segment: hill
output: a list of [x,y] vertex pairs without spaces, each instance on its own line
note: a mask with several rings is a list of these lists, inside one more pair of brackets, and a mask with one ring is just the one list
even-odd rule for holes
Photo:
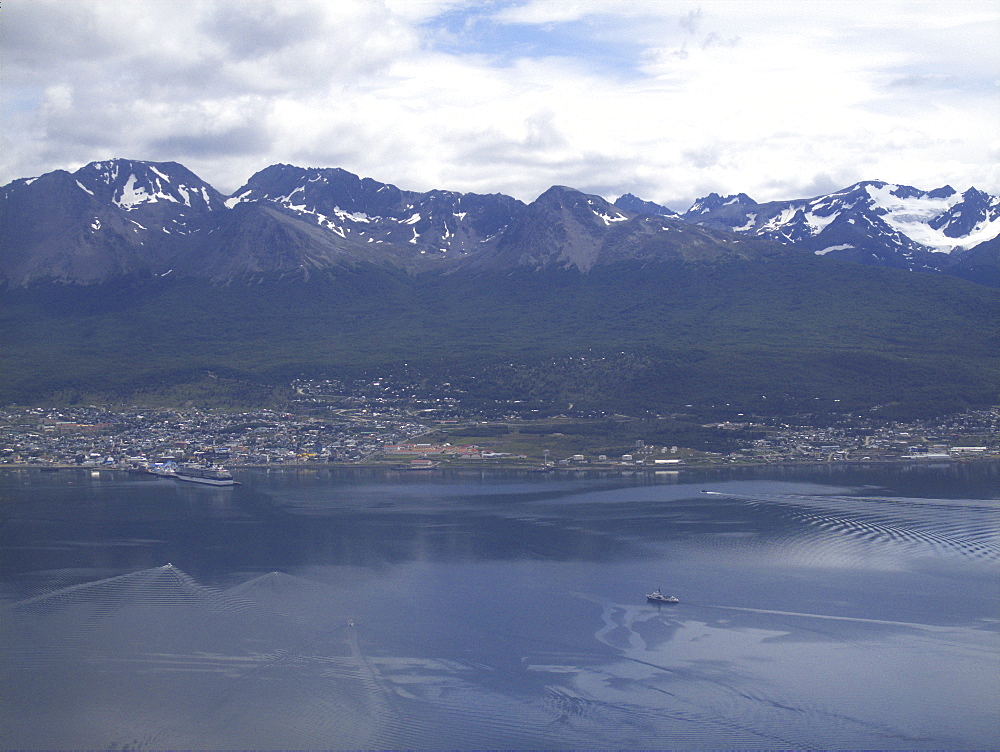
[[107,399],[129,401],[144,397],[240,403],[283,393],[294,377],[333,378],[364,373],[397,372],[429,388],[448,382],[468,405],[523,412],[531,409],[639,414],[715,405],[749,410],[860,409],[899,402],[932,412],[1000,402],[1000,293],[952,278],[862,267],[805,257],[796,259],[728,259],[718,262],[626,262],[590,270],[562,269],[410,274],[373,265],[315,275],[310,279],[270,277],[253,284],[217,285],[202,279],[123,279],[87,287],[42,283],[0,292],[0,321],[6,354],[0,396],[6,402]]

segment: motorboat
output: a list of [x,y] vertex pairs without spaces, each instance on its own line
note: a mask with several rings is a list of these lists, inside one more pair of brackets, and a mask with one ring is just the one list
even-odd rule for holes
[[677,597],[670,595],[665,595],[661,593],[660,589],[656,589],[653,593],[645,595],[648,602],[663,604],[662,603],[672,604],[679,603],[679,599]]

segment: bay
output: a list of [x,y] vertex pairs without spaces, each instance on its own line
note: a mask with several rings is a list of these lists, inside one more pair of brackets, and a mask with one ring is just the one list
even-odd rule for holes
[[[199,749],[709,748],[976,749],[1000,743],[1000,619],[1000,480],[996,463],[962,465],[774,468],[647,474],[404,472],[373,469],[238,470],[239,487],[218,488],[88,469],[53,473],[13,469],[0,474],[0,740],[5,748]],[[646,603],[645,594],[659,587],[681,599],[675,606]]]

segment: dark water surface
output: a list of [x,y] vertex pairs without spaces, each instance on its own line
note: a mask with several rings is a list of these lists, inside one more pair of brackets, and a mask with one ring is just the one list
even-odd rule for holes
[[[872,748],[921,749],[996,748],[1000,742],[1000,479],[996,463],[959,466],[759,470],[723,473],[603,476],[375,471],[242,471],[236,488],[216,488],[102,471],[3,471],[0,475],[0,741],[3,748]],[[643,594],[657,587],[682,599],[674,606],[647,605]]]

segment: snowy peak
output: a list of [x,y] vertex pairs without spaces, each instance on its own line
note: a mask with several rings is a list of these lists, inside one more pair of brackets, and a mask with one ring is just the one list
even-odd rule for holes
[[726,207],[743,207],[756,206],[756,202],[744,193],[722,196],[716,193],[710,193],[709,195],[696,201],[684,216],[688,217],[705,214],[715,211],[722,210]]
[[630,193],[627,193],[620,196],[614,203],[617,208],[637,214],[653,216],[661,216],[678,217],[678,213],[664,206],[651,201],[645,201]]
[[99,282],[120,275],[162,275],[182,266],[186,257],[198,258],[203,237],[212,231],[215,216],[226,209],[222,195],[188,169],[176,163],[116,159],[91,163],[74,172],[56,171],[31,180],[15,181],[4,188],[0,205],[4,251],[0,271],[0,278],[22,285],[34,279],[46,278],[81,283]]
[[533,204],[550,210],[555,209],[572,213],[577,220],[585,223],[596,222],[602,222],[606,225],[615,222],[624,221],[630,217],[600,196],[587,194],[572,188],[564,186],[553,186],[539,196]]
[[400,205],[402,193],[398,188],[367,178],[363,179],[341,168],[304,168],[278,163],[254,174],[245,185],[226,201],[227,207],[242,202],[268,200],[299,212],[334,215],[340,212],[382,216]]
[[553,186],[527,206],[523,214],[500,238],[495,246],[476,260],[475,265],[481,268],[562,268],[588,272],[596,267],[624,262],[697,261],[713,261],[738,258],[759,258],[787,254],[786,250],[771,242],[740,238],[693,226],[677,217],[630,212],[596,195],[591,195],[563,186]]
[[972,188],[961,194],[948,185],[928,191],[909,186],[878,181],[863,181],[836,192],[812,198],[756,204],[744,194],[724,197],[713,193],[699,200],[683,215],[685,220],[707,227],[763,237],[819,254],[864,263],[922,270],[938,270],[952,263],[945,256],[950,254],[957,258],[981,243],[1000,235],[1000,199]]
[[509,224],[523,204],[510,197],[498,194],[486,196],[437,190],[422,193],[401,190],[395,186],[360,177],[340,168],[302,168],[289,165],[274,165],[257,173],[225,203],[230,207],[249,202],[270,202],[338,237],[343,241],[371,244],[396,244],[414,256],[464,255],[476,251]]
[[882,218],[887,225],[922,248],[935,253],[959,254],[1000,235],[1000,210],[1000,198],[971,188],[961,194],[948,185],[931,191],[924,191],[908,186],[873,182],[864,184],[871,212]]
[[109,202],[125,211],[131,211],[142,205],[169,203],[197,211],[211,211],[223,208],[223,198],[217,191],[181,165],[172,162],[166,163],[143,162],[124,159],[116,159],[103,162],[90,163],[73,174],[79,189],[102,201]]
[[722,196],[716,193],[712,193],[698,200],[681,216],[685,221],[711,228],[734,232],[745,232],[753,227],[760,214],[757,203],[744,193]]
[[992,196],[973,187],[962,194],[960,200],[951,205],[948,209],[929,221],[928,225],[948,238],[965,240],[967,244],[975,245],[978,238],[983,238],[977,242],[984,242],[999,235],[995,224],[1000,217],[1000,196]]
[[262,274],[297,274],[354,264],[388,265],[412,272],[454,263],[481,269],[561,267],[586,271],[603,264],[671,260],[699,261],[811,254],[866,264],[927,271],[953,271],[964,264],[968,278],[985,278],[980,270],[1000,264],[996,243],[1000,233],[1000,198],[971,187],[961,194],[949,185],[928,191],[882,181],[865,181],[819,197],[759,204],[744,193],[704,196],[682,215],[627,193],[614,202],[564,186],[553,186],[528,205],[509,196],[436,190],[412,192],[337,168],[306,168],[278,163],[256,173],[228,199],[178,163],[116,159],[91,163],[73,173],[60,170],[0,187],[0,283],[26,284],[38,278],[80,283],[98,282],[121,274],[195,276],[224,280]]

